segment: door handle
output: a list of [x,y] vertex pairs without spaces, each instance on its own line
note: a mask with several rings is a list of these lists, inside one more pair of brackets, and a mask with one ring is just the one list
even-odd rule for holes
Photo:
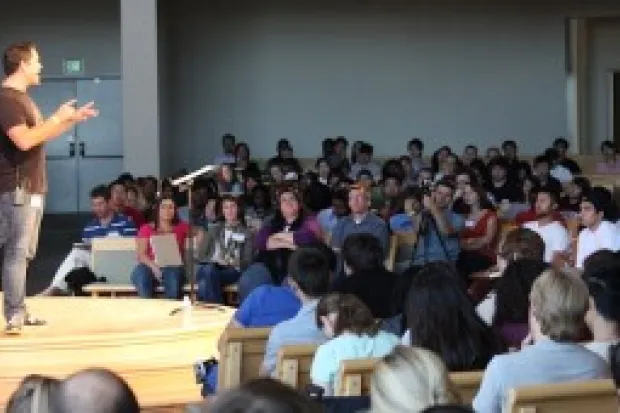
[[79,153],[81,157],[84,157],[85,155],[85,141],[84,143],[83,141],[79,143]]
[[70,142],[69,145],[69,157],[75,157],[75,144],[74,142]]

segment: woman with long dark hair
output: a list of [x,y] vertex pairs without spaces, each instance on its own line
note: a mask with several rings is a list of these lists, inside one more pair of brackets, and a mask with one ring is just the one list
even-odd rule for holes
[[175,299],[179,298],[184,280],[184,273],[183,266],[170,266],[162,267],[157,264],[150,242],[151,238],[156,235],[173,234],[176,240],[181,255],[183,258],[186,240],[190,235],[190,226],[186,222],[179,220],[177,213],[177,205],[172,197],[162,197],[156,204],[154,210],[154,217],[153,222],[143,225],[140,229],[136,238],[138,259],[139,264],[134,270],[131,276],[131,280],[135,287],[139,296],[145,298],[153,297],[155,286],[161,284],[164,289],[165,298]]
[[460,245],[461,249],[457,263],[457,267],[462,276],[468,281],[468,277],[473,273],[483,271],[489,268],[495,264],[498,229],[497,215],[483,188],[472,184],[464,186],[463,196],[463,200],[467,207],[465,226],[460,235]]
[[299,247],[318,244],[320,230],[316,221],[304,213],[302,207],[301,197],[297,190],[291,187],[285,187],[277,192],[277,199],[279,204],[272,219],[262,227],[256,236],[255,243],[258,253],[255,263],[249,266],[242,274],[238,282],[240,300],[244,299],[256,287],[263,284],[280,284],[286,275],[288,260],[292,252]]
[[245,224],[243,210],[240,199],[230,195],[224,195],[219,202],[219,212],[221,216],[221,222],[216,225],[207,233],[204,250],[198,256],[209,263],[200,266],[197,273],[198,293],[198,300],[215,303],[224,303],[222,287],[235,283],[239,279],[241,272],[249,266],[253,257],[253,235],[251,231]]
[[[449,371],[471,371],[484,369],[494,355],[503,352],[504,347],[491,329],[477,314],[460,281],[457,273],[451,264],[444,262],[434,262],[426,265],[414,275],[406,273],[402,275],[412,277],[406,305],[406,323],[408,330],[403,340],[407,344],[428,349],[439,355],[447,365]],[[417,271],[413,268],[407,271]]]

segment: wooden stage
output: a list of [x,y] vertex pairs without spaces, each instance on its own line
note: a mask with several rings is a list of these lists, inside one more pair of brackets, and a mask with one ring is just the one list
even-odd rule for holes
[[181,306],[181,301],[151,300],[132,298],[103,299],[99,298],[65,297],[37,297],[27,299],[28,308],[34,315],[45,319],[49,324],[41,327],[26,327],[21,336],[8,336],[0,334],[0,412],[21,379],[28,374],[35,373],[62,377],[88,367],[103,367],[111,369],[126,379],[138,397],[144,411],[171,412],[181,411],[186,402],[200,402],[200,388],[195,382],[193,362],[217,355],[217,340],[235,310],[227,307],[203,308],[193,308],[189,322],[181,312],[171,316],[171,311]]

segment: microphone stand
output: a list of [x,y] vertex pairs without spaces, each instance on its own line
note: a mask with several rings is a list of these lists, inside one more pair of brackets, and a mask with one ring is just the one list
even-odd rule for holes
[[[188,207],[189,211],[188,218],[190,229],[189,244],[185,250],[185,270],[188,275],[190,286],[190,301],[192,306],[195,306],[197,302],[196,293],[196,276],[195,272],[194,241],[195,241],[193,233],[194,224],[192,214],[192,195],[194,180],[198,177],[214,171],[218,169],[218,166],[212,165],[208,165],[204,167],[176,180],[171,181],[172,186],[178,187],[181,191],[185,188],[188,193]],[[171,312],[171,316],[177,313],[182,309],[176,309]]]

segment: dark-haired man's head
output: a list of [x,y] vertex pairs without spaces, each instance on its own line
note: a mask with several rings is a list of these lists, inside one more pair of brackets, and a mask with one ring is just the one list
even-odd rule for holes
[[540,155],[535,157],[533,162],[534,172],[535,176],[541,180],[545,180],[549,177],[551,166],[551,162],[549,158],[545,155]]
[[421,157],[423,152],[424,146],[423,142],[419,139],[417,138],[413,138],[415,139],[412,139],[408,142],[407,149],[409,153],[412,158],[419,158]]
[[4,74],[26,87],[40,84],[40,75],[42,68],[39,55],[35,44],[27,41],[9,45],[5,50],[3,54],[3,66]]
[[610,193],[605,188],[595,187],[588,193],[583,196],[580,208],[580,214],[583,225],[591,229],[596,229],[602,220],[606,218],[606,214],[611,208],[611,203],[612,201]]
[[502,143],[502,150],[505,157],[509,160],[511,160],[516,159],[517,155],[517,145],[515,141],[513,140],[507,140]]
[[558,195],[555,191],[548,187],[542,187],[537,190],[536,196],[535,209],[536,215],[538,219],[551,218],[558,206]]
[[350,211],[348,203],[348,191],[345,189],[337,189],[332,195],[332,211],[336,217],[343,217],[349,215]]
[[442,179],[436,183],[433,193],[433,199],[438,208],[443,209],[449,208],[452,203],[453,197],[455,190],[455,186],[453,181],[446,179]]
[[113,372],[102,369],[89,369],[73,374],[63,381],[60,390],[59,410],[65,413],[138,413],[140,409],[136,396],[124,380]]
[[235,135],[228,133],[227,133],[222,136],[222,147],[225,154],[233,154],[235,149],[236,139]]
[[357,161],[361,164],[366,164],[370,162],[372,158],[374,150],[373,146],[367,143],[362,143],[360,146],[359,153]]
[[323,410],[321,406],[307,397],[298,392],[294,389],[276,380],[269,378],[259,378],[243,384],[238,388],[228,391],[217,397],[215,401],[207,405],[205,411],[209,413],[322,413]]
[[318,298],[327,293],[329,288],[330,270],[329,260],[324,252],[316,248],[305,247],[298,249],[290,256],[288,266],[289,281],[296,291],[301,301]]
[[489,168],[491,175],[491,179],[493,183],[500,184],[504,183],[507,179],[508,168],[508,164],[505,158],[499,157],[489,162],[488,168]]
[[110,201],[111,195],[110,188],[104,185],[99,185],[92,189],[90,193],[91,205],[91,209],[94,215],[100,220],[105,219],[110,217],[113,212],[110,206]]
[[343,258],[346,266],[354,273],[370,271],[375,271],[383,267],[383,250],[380,242],[374,235],[367,233],[356,233],[348,236],[343,243],[342,252]]
[[620,259],[617,254],[607,250],[602,250],[594,253],[585,259],[584,266],[583,279],[587,283],[590,299],[590,306],[586,316],[586,322],[594,336],[594,341],[600,341],[620,338],[620,276]]
[[569,146],[569,144],[568,140],[563,137],[559,137],[554,140],[553,145],[553,149],[557,150],[558,157],[560,160],[565,158],[566,157]]

